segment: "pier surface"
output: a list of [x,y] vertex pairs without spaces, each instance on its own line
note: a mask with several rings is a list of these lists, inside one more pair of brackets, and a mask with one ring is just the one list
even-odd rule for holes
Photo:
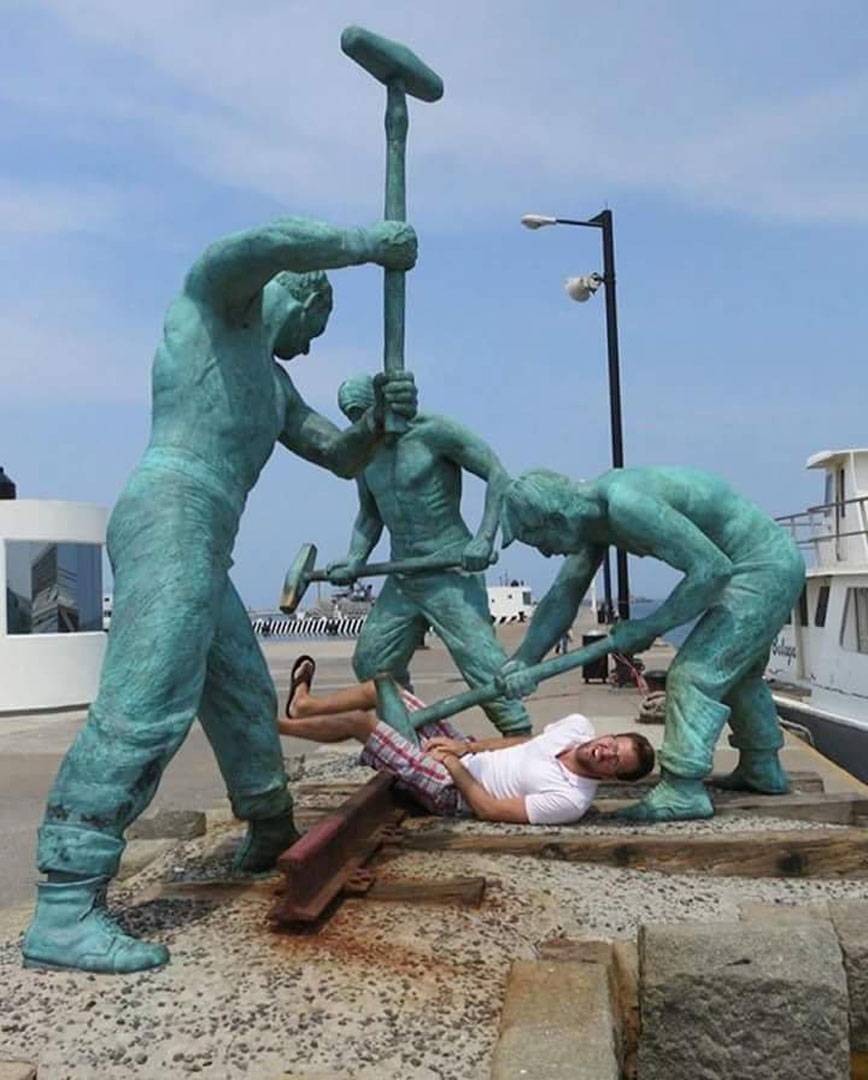
[[[419,817],[408,824],[415,842],[392,853],[377,872],[383,898],[346,898],[319,930],[300,934],[276,933],[268,927],[269,882],[241,891],[184,894],[184,883],[225,880],[241,826],[231,819],[211,751],[197,726],[168,770],[153,808],[206,810],[207,832],[190,840],[137,840],[130,844],[128,874],[110,897],[134,932],[168,943],[174,960],[165,970],[132,976],[97,977],[80,973],[38,973],[21,969],[17,942],[32,903],[34,838],[47,791],[62,755],[85,716],[80,713],[0,718],[0,841],[3,847],[0,911],[0,1058],[38,1063],[40,1080],[198,1075],[210,1078],[369,1080],[488,1077],[493,1067],[507,1076],[505,1017],[521,1015],[520,984],[536,985],[535,963],[546,961],[557,941],[634,941],[641,925],[738,920],[744,904],[823,903],[868,899],[868,880],[834,877],[747,877],[661,872],[579,862],[555,855],[559,847],[581,838],[604,847],[607,836],[697,841],[780,829],[797,844],[812,836],[844,835],[849,826],[728,812],[711,821],[628,828],[590,822],[576,827],[538,829],[473,822],[447,823],[458,845],[426,847],[425,834],[443,830],[444,822]],[[543,683],[529,702],[535,730],[575,710],[590,716],[599,734],[638,728],[658,746],[663,727],[637,724],[639,693],[583,683],[580,671]],[[287,758],[306,755],[294,785],[301,819],[310,820],[341,791],[371,776],[355,764],[355,750],[284,740]],[[317,658],[316,690],[348,685],[353,641],[265,641],[263,647],[283,700],[293,659],[304,650]],[[441,643],[429,635],[430,648],[417,654],[413,666],[416,693],[429,702],[457,692],[463,685]],[[826,792],[868,796],[868,789],[789,735],[783,757],[788,770],[821,774]],[[485,838],[514,837],[516,844],[529,834],[550,837],[548,857],[483,850]],[[430,904],[399,897],[412,879],[442,886]],[[461,725],[469,734],[493,734],[482,712],[463,715]],[[664,644],[644,656],[649,669],[666,667],[674,651]],[[454,883],[486,879],[482,905],[461,902],[471,888]],[[716,755],[715,771],[728,771],[736,759],[723,736]],[[508,652],[517,645],[523,626],[505,626],[498,630]],[[586,971],[559,968],[564,986],[584,985]]]

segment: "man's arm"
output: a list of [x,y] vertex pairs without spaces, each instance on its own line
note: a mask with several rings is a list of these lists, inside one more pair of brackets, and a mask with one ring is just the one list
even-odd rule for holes
[[630,487],[613,493],[609,499],[609,520],[616,542],[621,541],[626,548],[644,551],[684,572],[684,577],[666,600],[655,612],[643,619],[617,624],[612,633],[619,650],[627,652],[640,651],[668,630],[694,619],[709,607],[732,576],[733,565],[728,556],[685,516],[667,504]]
[[226,305],[231,309],[243,310],[269,280],[282,271],[304,272],[333,269],[373,262],[399,269],[409,269],[415,261],[415,237],[411,228],[402,223],[383,222],[369,228],[341,229],[319,221],[293,217],[282,217],[257,228],[231,234],[211,244],[189,271],[184,288],[190,295]]
[[497,798],[491,795],[469,772],[455,755],[444,754],[439,759],[449,772],[455,784],[477,818],[482,820],[517,823],[529,823],[524,797],[519,796],[508,798]]
[[466,470],[486,481],[486,491],[483,515],[473,541],[465,549],[464,568],[468,570],[484,570],[488,566],[494,545],[504,493],[509,482],[509,476],[491,447],[470,429],[445,417],[433,417],[432,422],[432,436],[434,444],[441,453]]
[[290,451],[347,479],[355,477],[369,461],[383,436],[383,413],[387,406],[401,415],[411,419],[416,409],[416,393],[412,375],[406,372],[387,376],[377,375],[374,380],[378,403],[366,412],[361,419],[343,431],[306,404],[283,369],[275,363],[276,378],[285,396],[284,426],[277,439]]
[[472,753],[500,750],[527,742],[533,737],[530,733],[525,735],[504,736],[478,740],[474,739],[452,739],[445,736],[435,736],[423,742],[423,751],[445,751],[459,757]]
[[354,522],[349,549],[345,559],[329,565],[327,569],[330,581],[334,584],[341,585],[355,580],[355,575],[348,572],[354,567],[365,563],[379,540],[384,526],[377,504],[363,476],[358,476],[356,480],[359,499],[359,509]]

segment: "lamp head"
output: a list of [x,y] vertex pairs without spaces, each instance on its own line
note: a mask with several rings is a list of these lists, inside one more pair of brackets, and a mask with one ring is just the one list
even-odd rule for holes
[[569,297],[578,302],[586,302],[598,290],[604,279],[599,273],[594,272],[590,274],[566,279],[564,287]]
[[522,225],[529,229],[535,230],[545,226],[557,224],[557,219],[554,217],[536,214],[524,214],[521,219]]

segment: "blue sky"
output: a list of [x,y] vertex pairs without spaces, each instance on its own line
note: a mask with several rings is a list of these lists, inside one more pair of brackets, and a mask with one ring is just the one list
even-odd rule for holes
[[[608,205],[615,214],[626,463],[689,464],[719,472],[772,513],[790,512],[820,498],[819,478],[802,470],[806,455],[823,448],[868,444],[865,283],[868,213],[866,14],[864,3],[685,2],[594,5],[462,2],[213,3],[4,0],[0,70],[0,460],[25,496],[112,503],[147,441],[149,369],[165,309],[193,258],[214,237],[288,211],[348,224],[371,222],[382,212],[383,92],[338,49],[340,30],[352,21],[406,42],[442,74],[447,92],[436,106],[412,102],[408,210],[420,236],[420,263],[408,282],[408,365],[416,374],[424,409],[454,415],[487,437],[512,473],[540,464],[589,478],[610,463],[602,294],[583,306],[570,302],[561,290],[564,277],[601,267],[597,233],[564,228],[529,233],[517,223],[526,210],[583,218]],[[344,553],[355,508],[354,487],[277,449],[249,502],[236,549],[234,577],[249,605],[270,606],[297,545],[314,540],[326,559]],[[335,392],[343,376],[380,366],[380,272],[365,267],[333,275],[337,305],[328,332],[289,371],[309,402],[336,419]],[[517,544],[506,553],[502,568],[543,588],[557,567]],[[634,588],[658,596],[672,579],[658,565],[633,562]],[[480,490],[469,483],[466,510],[475,527]]]

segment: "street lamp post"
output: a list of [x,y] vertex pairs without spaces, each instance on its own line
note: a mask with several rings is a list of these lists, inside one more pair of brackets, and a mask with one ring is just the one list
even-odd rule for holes
[[[572,298],[581,302],[589,299],[600,285],[604,285],[605,297],[612,463],[615,469],[624,466],[616,297],[616,286],[612,213],[607,208],[589,220],[567,219],[534,214],[524,215],[521,220],[524,226],[533,230],[550,225],[562,225],[598,228],[602,235],[603,275],[591,274],[581,278],[571,278],[567,283],[567,292]],[[618,616],[622,621],[630,618],[630,602],[627,557],[624,551],[616,548],[616,559],[618,590]],[[611,582],[608,551],[604,560],[604,586],[607,614],[611,619],[612,611]]]

